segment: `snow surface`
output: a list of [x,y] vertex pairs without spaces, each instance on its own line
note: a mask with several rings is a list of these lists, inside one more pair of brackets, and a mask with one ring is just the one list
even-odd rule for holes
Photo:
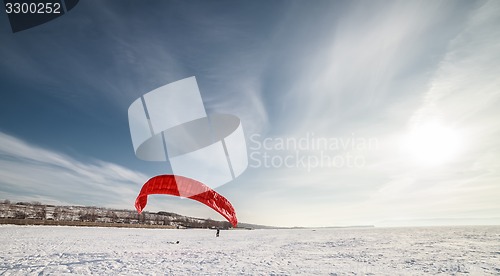
[[314,275],[418,275],[424,274],[500,275],[500,227],[486,227],[382,228],[267,230],[237,230],[221,231],[221,237],[215,238],[215,230],[173,230],[151,229],[98,228],[51,226],[22,226],[2,225],[0,229],[0,275],[50,274],[61,275],[68,274],[137,275],[141,274],[154,275],[226,274],[277,275],[301,274]]

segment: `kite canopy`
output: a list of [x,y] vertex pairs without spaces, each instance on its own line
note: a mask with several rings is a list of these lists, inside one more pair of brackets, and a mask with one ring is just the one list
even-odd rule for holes
[[227,199],[207,186],[200,182],[190,178],[174,175],[159,175],[148,180],[143,186],[135,202],[135,207],[140,215],[147,203],[147,197],[151,194],[166,194],[176,196],[187,194],[192,195],[187,198],[195,200],[204,204],[211,208],[220,214],[231,223],[233,227],[236,227],[238,222],[234,208]]

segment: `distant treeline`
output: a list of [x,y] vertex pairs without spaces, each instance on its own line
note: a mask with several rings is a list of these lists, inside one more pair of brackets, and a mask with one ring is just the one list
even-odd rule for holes
[[67,225],[90,226],[131,227],[166,228],[212,228],[229,229],[231,226],[229,222],[223,221],[217,221],[210,219],[204,219],[188,217],[173,213],[167,212],[143,212],[139,215],[136,211],[128,210],[113,209],[91,206],[60,206],[45,204],[36,201],[32,202],[19,202],[13,203],[9,200],[0,201],[0,224],[21,224],[50,225]]

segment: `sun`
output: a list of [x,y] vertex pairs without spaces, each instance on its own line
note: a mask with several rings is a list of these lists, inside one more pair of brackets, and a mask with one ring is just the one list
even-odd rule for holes
[[430,123],[421,124],[413,128],[404,140],[403,146],[406,152],[410,154],[417,162],[423,165],[434,166],[445,164],[453,160],[457,155],[460,149],[460,135],[454,129],[444,126],[438,122],[428,122]]

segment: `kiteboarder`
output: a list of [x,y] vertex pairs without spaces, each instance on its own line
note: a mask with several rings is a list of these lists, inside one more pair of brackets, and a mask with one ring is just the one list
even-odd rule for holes
[[219,237],[220,231],[219,227],[218,229],[217,227],[216,233],[216,237]]

